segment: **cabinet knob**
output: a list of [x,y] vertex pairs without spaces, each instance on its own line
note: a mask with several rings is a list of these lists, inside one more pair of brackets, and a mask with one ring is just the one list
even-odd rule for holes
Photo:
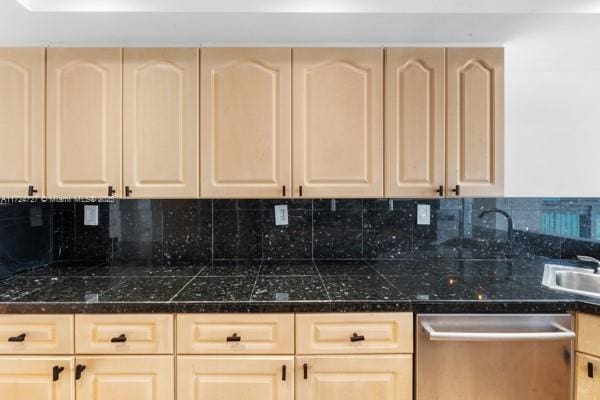
[[24,342],[27,334],[23,333],[17,336],[10,337],[8,338],[8,342]]
[[62,367],[57,365],[53,367],[53,381],[55,382],[59,380],[59,377],[60,373],[64,371],[64,367]]
[[306,364],[303,364],[303,379],[308,379],[308,364],[304,363]]
[[353,333],[353,334],[350,339],[352,341],[350,342],[364,341],[365,339],[364,335],[358,335],[357,333]]
[[113,186],[108,186],[108,196],[111,197],[117,192],[115,191]]
[[35,193],[38,193],[38,189],[37,191],[32,185],[28,187],[28,196],[34,196]]
[[132,191],[129,186],[126,186],[125,189],[125,196],[128,197],[131,195]]
[[282,188],[282,196],[285,197],[286,195],[286,185],[283,185]]
[[235,333],[231,336],[228,336],[226,339],[227,342],[240,342],[241,340],[241,336],[238,336],[237,333]]
[[455,185],[455,188],[450,190],[452,191],[451,192],[455,193],[457,195],[455,196],[460,196],[460,187],[459,185]]
[[443,197],[444,193],[444,186],[442,185],[440,185],[438,189],[434,191],[441,197]]
[[303,186],[299,186],[299,196],[302,197],[303,195]]
[[125,334],[122,334],[117,337],[115,337],[111,338],[111,343],[123,343],[127,341],[127,338]]
[[594,367],[593,363],[589,362],[587,364],[587,374],[589,378],[593,378],[594,376]]
[[286,381],[287,377],[286,376],[286,365],[282,365],[282,381]]
[[82,374],[86,367],[85,365],[77,364],[75,370],[75,379],[77,380],[81,379]]

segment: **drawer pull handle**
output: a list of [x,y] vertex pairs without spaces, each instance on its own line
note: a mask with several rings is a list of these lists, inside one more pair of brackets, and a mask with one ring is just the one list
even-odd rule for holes
[[111,343],[123,343],[127,341],[127,338],[125,334],[122,334],[117,337],[115,337],[111,338]]
[[352,337],[350,338],[351,342],[364,341],[365,339],[364,335],[358,335],[357,333],[353,333]]
[[231,336],[228,336],[226,340],[228,341],[226,342],[240,342],[241,340],[241,336],[238,336],[237,333],[235,333]]
[[594,367],[593,363],[589,362],[587,364],[587,374],[589,378],[593,378],[594,376]]
[[8,338],[8,342],[24,342],[27,334],[23,333],[17,336],[10,337]]
[[55,382],[59,380],[59,377],[60,373],[64,371],[64,367],[62,367],[57,365],[53,367],[53,381]]
[[286,381],[286,365],[282,365],[282,381]]
[[85,365],[78,364],[77,366],[76,364],[75,375],[75,379],[77,380],[81,379],[82,374],[86,367]]
[[308,379],[308,364],[304,363],[306,364],[303,364],[303,377],[305,380]]

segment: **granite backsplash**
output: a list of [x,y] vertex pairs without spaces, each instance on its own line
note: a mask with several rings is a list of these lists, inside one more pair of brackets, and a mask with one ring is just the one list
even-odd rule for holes
[[[580,253],[600,257],[600,199],[575,198],[466,198],[421,200],[400,199],[330,200],[116,200],[109,202],[43,202],[0,204],[0,277],[54,261],[79,260],[88,262],[135,263],[150,265],[176,265],[205,263],[221,259],[480,259],[547,257],[569,259]],[[83,221],[85,205],[98,205],[99,226],[86,226]],[[274,205],[287,204],[289,212],[289,225],[275,226]],[[417,225],[417,204],[428,204],[432,208],[430,225]],[[494,212],[481,216],[482,211],[500,209],[512,218],[514,227],[513,240],[509,241],[508,219],[502,213]]]

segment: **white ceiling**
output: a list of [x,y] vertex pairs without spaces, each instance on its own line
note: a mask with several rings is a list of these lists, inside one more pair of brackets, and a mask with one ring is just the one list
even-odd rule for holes
[[596,13],[600,11],[600,1],[596,0],[299,0],[168,0],[15,0],[31,11],[135,12],[191,12],[212,13],[231,12],[274,13],[437,13],[467,14],[480,13]]
[[[172,4],[172,8],[195,5],[197,12],[30,12],[15,0],[0,0],[0,46],[32,45],[63,46],[174,46],[278,44],[315,45],[449,44],[484,45],[503,44],[528,34],[558,27],[563,30],[600,26],[600,14],[591,11],[600,7],[600,0],[348,0],[215,0],[210,4],[197,0],[62,0],[63,5],[87,2],[99,4],[154,4],[158,10]],[[321,8],[320,12],[310,11],[310,4],[346,5],[345,11]],[[57,5],[59,0],[20,0],[32,6],[52,3]]]

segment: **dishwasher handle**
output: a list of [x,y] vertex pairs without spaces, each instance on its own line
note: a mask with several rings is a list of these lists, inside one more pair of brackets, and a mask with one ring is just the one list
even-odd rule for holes
[[572,330],[568,329],[557,323],[550,324],[556,331],[540,332],[483,332],[442,331],[438,331],[426,320],[421,320],[421,325],[430,341],[466,341],[474,342],[497,341],[550,341],[572,339],[576,336]]

